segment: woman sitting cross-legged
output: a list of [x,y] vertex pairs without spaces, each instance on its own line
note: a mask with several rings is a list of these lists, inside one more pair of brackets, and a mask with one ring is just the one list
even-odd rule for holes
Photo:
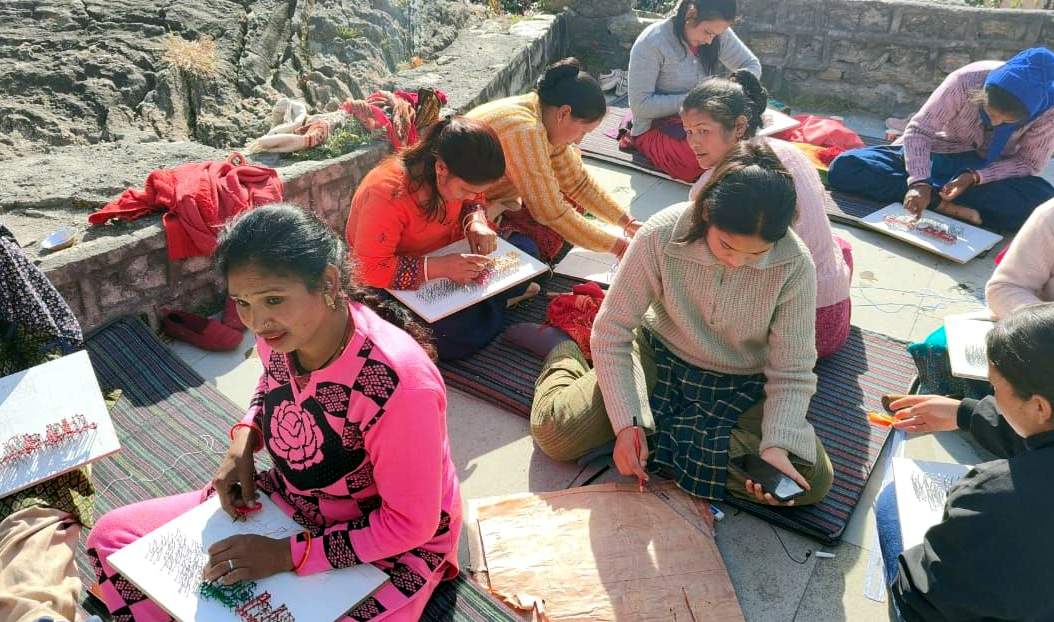
[[[693,203],[675,204],[649,219],[635,237],[593,324],[591,347],[595,369],[590,369],[579,346],[552,328],[539,330],[523,324],[505,334],[538,353],[549,349],[536,389],[531,417],[532,434],[542,451],[559,460],[572,460],[615,438],[614,462],[622,474],[646,477],[646,470],[668,476],[689,494],[720,500],[728,494],[774,505],[777,501],[730,464],[728,459],[755,453],[806,489],[805,495],[790,503],[813,504],[826,494],[834,478],[830,461],[805,416],[816,386],[814,329],[816,277],[808,249],[789,228],[795,213],[795,185],[774,152],[765,145],[742,142],[732,148]],[[645,431],[648,442],[636,445]]]
[[737,13],[736,0],[682,0],[674,15],[645,29],[637,38],[631,50],[628,73],[629,103],[633,116],[629,142],[655,166],[676,179],[689,182],[695,181],[702,171],[685,136],[685,130],[678,114],[689,91],[708,77],[729,72],[745,71],[760,77],[762,66],[756,55],[736,36],[731,27]]
[[902,201],[907,210],[918,215],[927,208],[995,230],[1016,231],[1039,204],[1054,197],[1054,186],[1039,176],[1054,154],[1054,53],[1044,47],[1024,50],[1006,62],[982,61],[967,65],[951,73],[909,122],[902,138],[894,145],[856,149],[841,154],[829,165],[828,184],[833,188],[889,203]]
[[[497,234],[488,223],[483,192],[506,172],[506,162],[499,138],[487,124],[462,117],[446,117],[433,126],[419,143],[383,162],[364,177],[353,198],[345,232],[356,266],[358,283],[374,287],[415,291],[431,280],[444,278],[465,284],[479,277],[491,262],[487,256],[497,248]],[[510,299],[538,289],[528,284],[510,289],[431,325],[440,359],[465,358],[489,343],[503,329],[505,309]],[[436,250],[467,237],[470,252],[436,255]],[[535,257],[539,252],[527,236],[513,235],[508,241]]]
[[[230,449],[208,489],[121,507],[101,517],[86,543],[98,576],[100,595],[115,619],[148,622],[170,620],[168,614],[134,588],[108,564],[108,557],[114,552],[215,495],[231,518],[254,505],[258,490],[304,528],[302,533],[281,540],[257,535],[237,535],[211,545],[203,578],[229,585],[291,571],[303,576],[361,564],[374,564],[392,579],[359,605],[351,603],[343,621],[377,620],[415,622],[439,582],[456,575],[462,505],[446,432],[446,395],[443,381],[420,339],[423,332],[398,306],[376,300],[349,283],[346,249],[340,238],[318,219],[294,205],[265,206],[239,216],[222,235],[213,257],[242,320],[258,336],[257,353],[265,368],[246,417],[232,428]],[[275,467],[257,474],[253,452],[266,448]]]
[[[507,165],[506,176],[488,190],[488,196],[498,209],[506,210],[501,215],[502,234],[508,236],[526,235],[538,246],[541,260],[556,265],[574,245],[596,252],[609,252],[621,258],[640,222],[631,217],[587,170],[576,145],[603,120],[607,107],[604,94],[597,80],[582,70],[577,59],[566,58],[549,66],[531,93],[489,102],[469,111],[466,116],[490,124],[500,138]],[[613,232],[586,218],[587,213],[622,230]]]
[[1001,319],[987,336],[989,377],[996,393],[981,400],[958,400],[932,395],[908,396],[890,404],[899,420],[894,426],[911,433],[962,430],[999,459],[977,465],[948,491],[942,522],[928,529],[921,543],[904,550],[894,487],[888,485],[875,502],[880,544],[895,618],[908,621],[1029,620],[1054,620],[1054,599],[1050,591],[1050,561],[1054,554],[1054,538],[1048,537],[1054,507],[1050,481],[1054,468],[1054,307],[1050,302],[1021,307]]
[[[809,248],[817,273],[816,343],[818,358],[830,356],[840,349],[849,336],[851,313],[850,287],[852,278],[852,250],[849,243],[834,236],[824,207],[828,197],[817,172],[805,155],[791,144],[781,140],[769,138],[755,138],[770,147],[793,178],[797,201],[797,216],[792,229]],[[714,166],[741,140],[753,138],[760,127],[768,96],[756,77],[748,71],[740,70],[731,79],[710,78],[690,91],[682,104],[681,115],[689,144],[701,168],[705,171],[690,191],[689,198],[694,200],[710,180]]]

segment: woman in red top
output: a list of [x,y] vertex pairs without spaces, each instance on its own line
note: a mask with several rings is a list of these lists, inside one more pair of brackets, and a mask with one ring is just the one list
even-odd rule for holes
[[[497,249],[497,235],[486,219],[483,191],[505,174],[505,160],[499,138],[487,124],[462,117],[445,117],[431,127],[421,141],[380,164],[365,177],[353,197],[345,234],[357,267],[357,282],[377,288],[415,290],[431,279],[446,278],[463,284],[477,278],[488,263],[486,255]],[[522,295],[528,285],[511,289],[431,325],[440,359],[458,359],[474,353],[492,340],[504,326],[504,310],[509,298]],[[472,253],[434,254],[438,249],[466,237]],[[524,237],[508,240],[536,257],[538,248]]]

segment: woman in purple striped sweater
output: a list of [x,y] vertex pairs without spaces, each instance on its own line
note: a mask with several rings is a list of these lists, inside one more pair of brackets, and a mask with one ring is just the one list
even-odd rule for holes
[[910,120],[903,137],[891,146],[863,148],[843,153],[831,163],[828,179],[830,187],[887,202],[902,201],[907,209],[917,215],[928,208],[989,229],[1015,232],[1038,205],[1054,197],[1054,186],[1038,176],[1048,163],[1054,150],[1054,53],[1045,47],[1024,50],[1007,61],[980,61],[965,66],[951,73]]

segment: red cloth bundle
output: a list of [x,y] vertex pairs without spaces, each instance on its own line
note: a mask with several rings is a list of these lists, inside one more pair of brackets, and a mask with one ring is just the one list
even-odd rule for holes
[[554,298],[547,308],[546,323],[564,331],[573,339],[583,352],[587,360],[591,360],[590,341],[591,329],[597,313],[606,295],[604,291],[595,281],[573,286],[571,293],[564,293]]

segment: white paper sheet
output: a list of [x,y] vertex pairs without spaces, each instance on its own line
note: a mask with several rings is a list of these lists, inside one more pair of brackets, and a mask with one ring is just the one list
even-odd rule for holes
[[763,123],[763,127],[757,131],[757,135],[762,136],[767,136],[796,128],[802,124],[799,121],[788,115],[768,107],[762,116]]
[[946,316],[944,323],[946,333],[952,374],[957,377],[980,380],[988,380],[988,364],[986,344],[986,336],[995,325],[988,311],[977,313]]
[[947,491],[973,467],[968,465],[923,461],[894,457],[892,469],[904,550],[922,543],[926,530],[942,521]]
[[[427,322],[431,323],[453,314],[543,273],[549,269],[547,265],[525,253],[505,240],[499,237],[497,250],[488,257],[492,259],[500,259],[512,253],[518,260],[514,268],[494,274],[484,284],[471,284],[464,286],[454,286],[453,282],[443,279],[432,280],[425,284],[418,290],[387,290],[395,297]],[[452,253],[469,253],[468,241],[462,239],[434,252],[429,256],[439,256]],[[441,295],[429,296],[429,291],[433,288],[446,288],[453,285]]]
[[96,427],[71,438],[69,442],[39,450],[24,458],[0,467],[0,498],[8,495],[118,451],[120,446],[87,352],[81,351],[0,379],[0,456],[4,456],[6,443],[25,434],[38,434],[44,439],[47,425],[82,415],[87,423]]
[[966,263],[994,246],[1002,240],[1002,236],[937,213],[931,210],[926,210],[922,217],[945,225],[957,234],[956,242],[948,243],[920,233],[916,230],[902,230],[901,226],[886,224],[886,216],[896,217],[908,215],[901,203],[894,203],[860,220],[865,225],[890,236],[959,263]]
[[[248,516],[245,521],[234,522],[221,508],[217,496],[212,498],[110,556],[109,563],[179,622],[241,622],[240,618],[218,601],[201,598],[198,593],[209,546],[217,541],[237,534],[256,534],[281,539],[303,530],[270,500],[261,494],[262,509]],[[284,605],[296,622],[330,622],[337,619],[360,601],[376,591],[387,579],[387,575],[369,563],[356,566],[302,577],[286,572],[258,581],[256,593],[270,592],[272,611]]]

